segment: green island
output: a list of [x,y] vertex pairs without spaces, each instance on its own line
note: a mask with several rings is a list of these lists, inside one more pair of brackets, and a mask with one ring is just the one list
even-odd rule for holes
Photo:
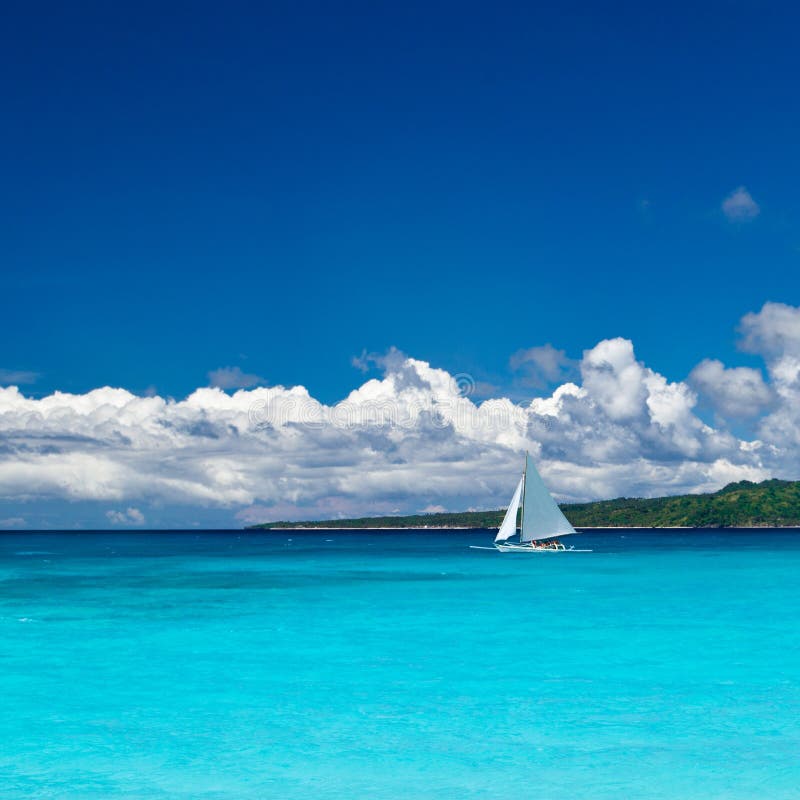
[[[619,498],[610,500],[560,505],[563,512],[576,528],[606,527],[687,527],[710,528],[741,527],[800,527],[800,481],[786,481],[774,479],[758,483],[747,481],[732,483],[713,493],[650,498]],[[278,521],[249,526],[248,529],[354,529],[495,528],[499,526],[504,513],[503,509],[492,511],[473,511],[449,513],[432,513],[401,516],[384,516],[314,521]]]

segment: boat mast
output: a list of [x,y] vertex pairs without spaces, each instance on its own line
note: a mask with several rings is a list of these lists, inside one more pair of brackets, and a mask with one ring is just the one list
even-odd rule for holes
[[521,504],[520,535],[520,543],[523,543],[524,514],[525,510],[525,492],[527,469],[528,453],[526,449],[525,467],[524,465],[522,489]]

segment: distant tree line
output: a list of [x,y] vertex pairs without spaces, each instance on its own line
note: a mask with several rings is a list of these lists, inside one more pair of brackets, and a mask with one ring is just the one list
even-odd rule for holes
[[[586,503],[561,505],[563,512],[575,527],[767,527],[800,526],[800,482],[769,480],[759,483],[744,481],[730,484],[715,493],[654,498],[624,498]],[[278,521],[251,526],[252,529],[290,528],[419,528],[442,527],[498,528],[505,512],[501,510],[491,511],[419,514],[402,516],[381,516],[318,521]]]

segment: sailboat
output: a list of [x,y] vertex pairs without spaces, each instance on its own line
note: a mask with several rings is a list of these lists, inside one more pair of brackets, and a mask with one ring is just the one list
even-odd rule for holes
[[[495,548],[501,552],[591,552],[587,550],[578,550],[574,547],[567,547],[560,541],[560,537],[578,533],[561,511],[544,484],[529,455],[526,453],[525,467],[494,541]],[[519,536],[516,541],[511,541],[517,534],[517,515],[520,508],[522,509]]]

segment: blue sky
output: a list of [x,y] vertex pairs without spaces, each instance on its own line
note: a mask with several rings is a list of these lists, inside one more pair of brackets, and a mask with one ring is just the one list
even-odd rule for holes
[[[55,3],[44,13],[18,4],[3,25],[2,250],[6,329],[2,367],[41,373],[34,390],[85,390],[104,383],[183,396],[220,366],[237,365],[274,383],[303,383],[328,402],[341,398],[360,381],[348,362],[363,349],[379,352],[393,346],[452,370],[503,376],[511,352],[549,342],[575,356],[605,336],[633,337],[640,355],[672,378],[682,378],[703,355],[732,356],[734,320],[767,300],[796,301],[800,211],[794,171],[798,117],[794,84],[800,59],[793,37],[798,20],[784,9],[755,2],[647,8],[648,4],[546,8],[452,4],[272,4],[231,8],[83,5],[79,13]],[[763,211],[751,225],[730,225],[719,211],[723,197],[744,184]]]
[[[0,223],[4,328],[0,375],[36,399],[58,390],[80,394],[106,385],[180,399],[209,382],[209,373],[224,368],[232,390],[239,370],[272,385],[302,385],[323,403],[335,403],[366,380],[351,359],[395,348],[452,374],[468,373],[498,396],[546,395],[560,380],[523,389],[508,360],[518,351],[551,344],[575,364],[602,339],[631,339],[636,357],[670,381],[683,381],[703,358],[762,369],[764,355],[737,347],[736,325],[767,302],[797,305],[800,208],[796,187],[799,51],[795,39],[800,13],[786,5],[743,2],[691,4],[426,4],[319,3],[219,4],[93,4],[8,7],[0,36],[2,95]],[[744,213],[724,213],[723,202],[746,186]],[[383,374],[373,361],[366,378]]]

